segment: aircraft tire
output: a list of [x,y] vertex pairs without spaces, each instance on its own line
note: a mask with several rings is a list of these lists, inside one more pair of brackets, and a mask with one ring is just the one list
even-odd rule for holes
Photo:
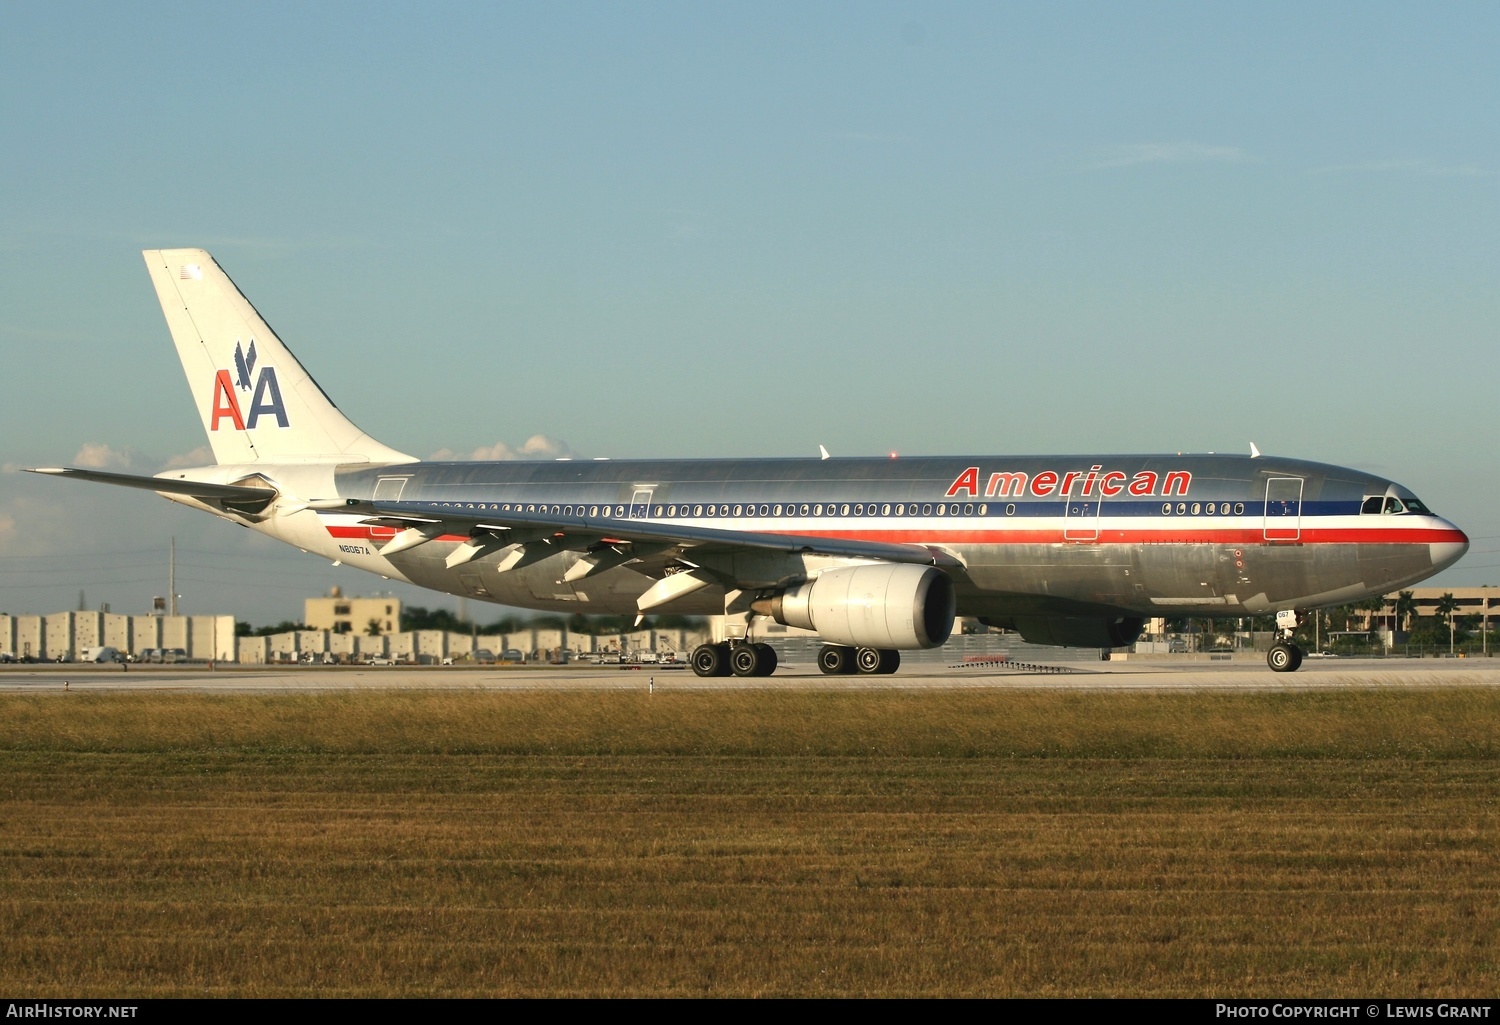
[[855,653],[855,662],[858,672],[862,674],[878,674],[882,672],[883,654],[881,650],[869,647],[859,647]]
[[1279,642],[1270,648],[1267,655],[1267,661],[1270,668],[1275,672],[1295,672],[1299,667],[1302,660],[1302,653],[1295,645]]
[[819,649],[817,658],[819,668],[825,675],[841,675],[853,673],[856,669],[854,656],[855,649],[838,645],[826,645]]
[[698,677],[721,677],[730,675],[729,654],[726,645],[704,644],[695,649],[691,657],[691,666]]
[[759,645],[751,644],[738,644],[731,647],[728,662],[733,675],[740,677],[753,677],[763,675],[762,668],[763,660]]
[[880,667],[875,671],[879,674],[886,675],[894,674],[898,670],[901,660],[900,651],[893,649],[882,649],[880,653]]
[[776,652],[769,644],[757,643],[753,645],[760,653],[759,668],[756,675],[763,676],[771,676],[775,671],[778,664],[778,657]]

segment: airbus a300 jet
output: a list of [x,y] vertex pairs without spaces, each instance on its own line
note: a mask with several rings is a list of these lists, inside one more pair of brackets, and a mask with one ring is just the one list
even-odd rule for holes
[[1456,562],[1468,548],[1467,536],[1394,481],[1338,466],[1258,455],[1111,455],[794,459],[441,462],[419,460],[372,439],[341,413],[207,251],[145,250],[146,262],[216,462],[146,477],[70,468],[42,468],[39,472],[146,489],[344,564],[446,593],[536,610],[640,615],[655,611],[714,616],[716,640],[693,651],[691,664],[699,676],[766,676],[776,668],[776,652],[761,638],[769,622],[810,629],[820,635],[819,668],[828,674],[895,672],[901,651],[942,646],[960,614],[1013,630],[1032,643],[1109,648],[1134,643],[1147,617],[1274,615],[1278,633],[1267,660],[1273,671],[1294,671],[1303,659],[1292,635],[1310,609],[1380,596],[1419,581]]

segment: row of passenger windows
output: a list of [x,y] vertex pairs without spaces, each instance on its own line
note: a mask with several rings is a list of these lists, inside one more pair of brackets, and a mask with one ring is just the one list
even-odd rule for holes
[[[990,512],[988,503],[875,503],[727,504],[685,504],[655,505],[650,513],[653,518],[777,517],[870,516],[986,516]],[[444,507],[582,517],[625,517],[629,506],[523,504],[519,503],[439,503]],[[1231,503],[1167,503],[1162,506],[1162,515],[1230,515]],[[1011,517],[1016,513],[1016,505],[1011,503],[1004,506],[1004,514]],[[1232,510],[1235,515],[1243,515],[1244,503],[1233,503]],[[1081,510],[1075,505],[1070,511],[1077,515]]]
[[[655,505],[653,516],[668,518],[746,516],[772,517],[873,516],[929,516],[988,515],[989,504],[957,503],[920,504],[860,503],[821,503],[783,504]],[[1014,515],[1015,505],[1006,506],[1007,515]]]
[[[1163,503],[1162,510],[1162,515],[1216,515],[1229,515],[1231,511],[1231,504],[1226,502],[1217,504],[1211,502],[1204,504],[1179,502],[1174,507],[1172,503]],[[1243,503],[1236,503],[1232,506],[1234,515],[1241,515],[1245,512]]]

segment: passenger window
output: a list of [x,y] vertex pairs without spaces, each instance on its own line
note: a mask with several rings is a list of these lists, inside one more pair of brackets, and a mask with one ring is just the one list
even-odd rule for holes
[[1172,509],[1171,503],[1164,503],[1162,507],[1162,513],[1164,516],[1171,515]]
[[1016,507],[1014,503],[1006,505],[1006,516],[1013,516],[1016,511]]

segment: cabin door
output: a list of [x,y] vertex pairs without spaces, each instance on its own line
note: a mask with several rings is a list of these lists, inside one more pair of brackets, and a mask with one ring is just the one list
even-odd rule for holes
[[1268,478],[1267,483],[1263,525],[1263,536],[1266,541],[1297,541],[1300,537],[1300,510],[1304,480],[1300,478]]

